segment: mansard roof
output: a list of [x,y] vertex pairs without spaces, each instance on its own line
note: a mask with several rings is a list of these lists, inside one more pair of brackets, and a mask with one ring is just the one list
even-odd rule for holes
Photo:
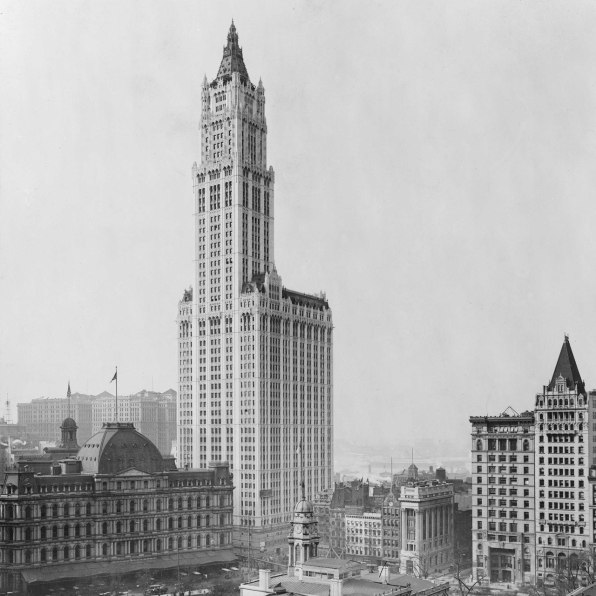
[[242,81],[246,82],[250,80],[246,67],[244,63],[242,50],[238,43],[238,37],[233,20],[227,38],[227,44],[223,50],[223,55],[217,75],[216,80],[222,78],[225,80],[231,78],[232,73],[238,72]]
[[564,341],[560,353],[550,382],[547,389],[551,391],[555,389],[557,378],[562,377],[566,382],[566,386],[570,389],[574,389],[577,385],[577,391],[582,394],[586,395],[584,384],[581,378],[570,344],[568,335],[565,335]]

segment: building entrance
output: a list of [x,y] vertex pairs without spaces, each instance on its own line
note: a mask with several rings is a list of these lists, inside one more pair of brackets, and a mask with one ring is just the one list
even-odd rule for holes
[[513,581],[514,571],[515,553],[515,549],[491,549],[490,554],[490,575],[491,583],[494,582],[509,583]]

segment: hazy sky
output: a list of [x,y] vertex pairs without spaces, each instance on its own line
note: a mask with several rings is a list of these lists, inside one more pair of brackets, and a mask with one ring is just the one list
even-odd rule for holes
[[106,390],[118,364],[120,393],[176,387],[176,304],[193,280],[192,162],[199,159],[200,88],[204,73],[211,80],[216,74],[231,19],[235,20],[251,81],[265,83],[269,158],[276,172],[275,261],[285,286],[304,292],[326,291],[334,313],[336,437],[389,445],[412,442],[418,436],[467,441],[470,416],[532,407],[535,394],[550,379],[565,332],[569,333],[579,368],[589,387],[596,387],[596,10],[594,2],[485,1],[379,2],[51,1],[1,1],[0,6],[0,393],[14,404],[40,396],[63,397],[69,378],[73,391],[96,393]]

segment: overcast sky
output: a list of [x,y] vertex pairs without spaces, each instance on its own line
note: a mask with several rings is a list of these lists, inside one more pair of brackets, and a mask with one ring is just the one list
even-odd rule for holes
[[40,396],[63,397],[69,378],[74,392],[97,393],[106,390],[118,364],[120,393],[177,388],[175,319],[184,288],[193,283],[192,163],[199,160],[200,89],[204,73],[211,81],[216,75],[230,22],[234,17],[251,81],[265,83],[269,159],[276,172],[275,261],[285,287],[308,292],[325,290],[334,313],[336,437],[392,446],[423,436],[468,443],[469,416],[532,408],[535,394],[550,378],[566,331],[589,388],[596,387],[596,10],[594,2],[363,1],[310,2],[0,1],[0,13],[0,393],[14,404]]

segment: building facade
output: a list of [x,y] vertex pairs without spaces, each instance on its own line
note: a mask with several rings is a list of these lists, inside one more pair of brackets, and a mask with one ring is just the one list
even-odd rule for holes
[[[106,573],[106,562],[111,573],[125,573],[143,569],[233,560],[231,539],[232,527],[232,479],[227,465],[216,461],[203,470],[176,470],[171,458],[164,458],[150,440],[136,431],[131,423],[106,423],[102,430],[89,438],[74,457],[25,460],[3,475],[0,487],[0,592],[23,590],[27,584]],[[73,431],[72,425],[63,424],[63,434]]]
[[471,417],[472,429],[472,471],[473,475],[472,536],[473,574],[474,580],[484,580],[493,583],[513,583],[518,585],[533,582],[535,577],[536,550],[535,473],[535,424],[534,413],[526,412],[520,415],[511,415]]
[[526,583],[555,587],[568,591],[588,579],[588,574],[582,571],[584,565],[593,570],[594,523],[593,514],[594,502],[589,476],[590,467],[594,462],[594,435],[596,427],[592,421],[596,411],[596,394],[587,394],[568,337],[566,335],[550,381],[536,397],[534,411],[519,415],[512,411],[495,417],[472,417],[473,515],[473,575],[490,583],[506,582],[519,585]]
[[392,486],[389,493],[385,498],[382,509],[382,539],[383,557],[388,563],[397,564],[399,561],[399,557],[401,546],[401,508],[399,498],[395,495],[399,493],[397,488]]
[[454,498],[453,485],[436,481],[411,482],[401,487],[400,501],[401,513],[401,532],[400,573],[414,574],[419,577],[426,577],[431,573],[448,569],[453,563],[454,535]]
[[286,529],[292,507],[299,497],[299,447],[308,463],[305,476],[311,496],[331,486],[333,454],[332,343],[333,327],[331,311],[324,294],[310,295],[285,289],[274,265],[274,171],[267,163],[267,125],[265,115],[265,91],[261,81],[256,86],[249,78],[235,27],[232,23],[217,76],[210,83],[205,76],[202,92],[201,133],[201,162],[192,167],[195,207],[195,282],[191,297],[186,292],[178,308],[180,395],[178,410],[179,465],[202,466],[208,461],[230,461],[236,478],[235,507],[238,543],[247,544],[249,534],[264,548],[274,547],[285,551]]
[[378,562],[382,559],[383,555],[382,524],[381,513],[377,512],[367,512],[360,515],[346,515],[345,520],[345,553],[347,557],[352,558],[356,556],[360,558]]
[[17,404],[19,420],[19,425],[26,428],[31,438],[37,441],[60,441],[60,424],[66,418],[71,416],[78,421],[78,437],[85,440],[100,430],[105,421],[114,420],[134,423],[137,430],[151,439],[163,454],[171,453],[173,444],[177,439],[176,417],[177,407],[177,392],[171,389],[165,392],[158,392],[143,390],[137,393],[118,397],[118,412],[116,413],[115,396],[107,392],[95,395],[72,394],[71,399],[63,398],[37,398],[28,403]]
[[550,383],[536,397],[535,406],[536,418],[537,468],[537,491],[536,508],[538,518],[536,522],[537,581],[549,585],[555,583],[560,576],[567,576],[578,560],[584,559],[591,544],[592,530],[587,524],[591,502],[589,489],[588,472],[593,460],[593,431],[591,427],[596,397],[588,396],[570,345],[569,336],[565,337]]

